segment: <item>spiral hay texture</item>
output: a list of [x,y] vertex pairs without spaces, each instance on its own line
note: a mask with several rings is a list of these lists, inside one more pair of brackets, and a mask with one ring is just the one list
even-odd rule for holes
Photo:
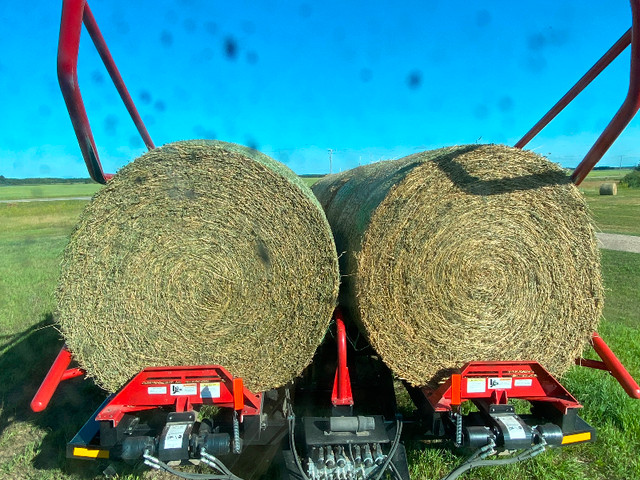
[[75,357],[105,390],[115,391],[144,367],[155,366],[221,364],[256,392],[278,387],[296,377],[310,362],[328,327],[338,292],[338,263],[330,228],[314,195],[289,169],[257,151],[223,142],[191,141],[173,143],[151,151],[124,167],[94,198],[83,213],[65,251],[57,294],[59,327]]
[[367,165],[319,180],[312,188],[324,208],[336,240],[343,278],[340,300],[367,335],[371,344],[395,374],[415,385],[432,385],[456,368],[471,360],[536,360],[558,376],[568,369],[586,344],[601,315],[603,291],[596,240],[584,199],[560,168],[534,153],[497,145],[471,145],[428,151],[396,160]]

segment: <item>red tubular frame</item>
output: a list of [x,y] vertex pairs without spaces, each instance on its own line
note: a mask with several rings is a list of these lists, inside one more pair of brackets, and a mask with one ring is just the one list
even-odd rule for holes
[[594,331],[591,339],[591,343],[595,351],[603,361],[599,361],[580,358],[576,359],[576,364],[586,367],[604,370],[608,371],[620,384],[628,395],[632,398],[636,399],[640,399],[640,387],[618,359],[614,353],[602,338]]
[[[420,390],[435,412],[446,412],[458,407],[462,402],[482,400],[498,404],[506,404],[509,398],[515,398],[533,402],[543,402],[548,403],[564,414],[573,409],[582,408],[580,403],[547,371],[538,362],[530,361],[497,361],[489,362],[475,361],[464,364],[459,374],[454,374],[436,389],[422,388]],[[471,382],[480,382],[481,388],[470,388]],[[491,386],[492,380],[497,380],[497,386]],[[501,381],[506,382],[502,386]]]
[[632,34],[631,28],[596,62],[596,63],[537,123],[514,145],[517,148],[523,148],[543,129],[572,101],[612,62],[616,58],[622,53],[631,42]]
[[61,349],[58,355],[54,361],[41,385],[31,401],[30,406],[33,412],[41,412],[46,408],[59,384],[62,381],[84,375],[84,370],[77,368],[67,369],[72,360],[72,355],[65,344]]
[[616,114],[600,136],[571,175],[571,180],[578,186],[600,160],[632,119],[640,108],[640,0],[630,0],[632,15],[632,28],[623,35],[605,54],[552,108],[540,121],[515,144],[515,148],[522,148],[533,138],[588,85],[631,43],[631,61],[629,89],[625,100]]
[[[98,421],[110,421],[116,427],[126,413],[137,412],[162,407],[174,407],[177,412],[192,410],[194,405],[210,404],[225,408],[232,408],[238,411],[241,422],[244,415],[258,415],[261,411],[261,394],[255,394],[245,387],[241,378],[232,376],[226,369],[218,365],[203,366],[148,367],[143,370],[124,386],[94,418]],[[218,395],[205,396],[202,391],[203,385],[214,383],[219,390]],[[175,393],[172,388],[176,385],[180,387],[190,386],[193,391],[182,393]]]
[[78,141],[81,151],[91,178],[100,183],[105,183],[114,175],[104,174],[78,84],[77,69],[79,45],[83,22],[113,82],[148,150],[154,149],[154,145],[118,70],[86,0],[64,0],[63,4],[58,52],[58,78],[60,86]]
[[332,393],[332,404],[335,406],[352,406],[354,403],[347,363],[347,348],[346,331],[343,319],[342,312],[337,308],[334,314],[337,332],[336,336],[338,351],[338,360]]

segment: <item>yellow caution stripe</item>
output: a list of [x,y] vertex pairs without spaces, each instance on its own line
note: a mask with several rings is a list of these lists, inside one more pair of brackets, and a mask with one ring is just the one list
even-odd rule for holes
[[591,432],[586,432],[582,433],[574,434],[564,436],[562,440],[562,445],[570,444],[574,443],[583,442],[591,440]]
[[96,449],[92,449],[80,447],[74,447],[73,452],[74,457],[98,458],[103,459],[109,459],[109,450]]

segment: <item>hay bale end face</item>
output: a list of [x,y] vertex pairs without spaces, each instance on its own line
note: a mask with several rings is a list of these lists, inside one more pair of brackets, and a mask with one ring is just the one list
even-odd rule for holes
[[614,181],[610,183],[602,183],[599,188],[599,194],[602,195],[617,195],[617,185]]
[[601,315],[603,293],[596,240],[584,199],[560,168],[531,152],[495,145],[470,145],[425,152],[394,161],[380,162],[323,178],[312,187],[323,206],[333,230],[340,259],[343,282],[339,299],[369,338],[371,344],[395,374],[415,385],[433,384],[470,360],[537,360],[556,375],[565,372],[585,346]]
[[339,278],[335,248],[329,226],[316,199],[291,170],[257,151],[224,142],[189,141],[170,144],[149,152],[123,168],[87,205],[65,251],[57,293],[59,326],[74,356],[103,389],[115,391],[146,366],[221,364],[256,392],[284,385],[308,366],[328,327],[337,296]]

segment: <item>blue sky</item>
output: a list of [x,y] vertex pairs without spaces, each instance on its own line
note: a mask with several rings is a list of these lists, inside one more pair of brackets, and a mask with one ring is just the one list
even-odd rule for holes
[[[89,3],[119,68],[156,145],[192,138],[213,138],[252,146],[287,164],[299,174],[328,172],[328,149],[333,149],[334,172],[384,158],[395,158],[422,150],[464,143],[515,143],[630,26],[630,7],[628,1],[417,1],[413,2],[351,1],[152,1],[95,0]],[[28,13],[20,2],[0,2],[0,106],[0,174],[8,177],[84,177],[88,175],[56,80],[56,57],[61,1],[33,0]],[[628,87],[629,57],[628,50],[528,147],[566,166],[576,166],[623,101]],[[82,36],[79,67],[79,82],[105,171],[113,172],[145,151],[99,59],[86,32]],[[600,165],[636,165],[640,160],[640,120],[633,121]]]

